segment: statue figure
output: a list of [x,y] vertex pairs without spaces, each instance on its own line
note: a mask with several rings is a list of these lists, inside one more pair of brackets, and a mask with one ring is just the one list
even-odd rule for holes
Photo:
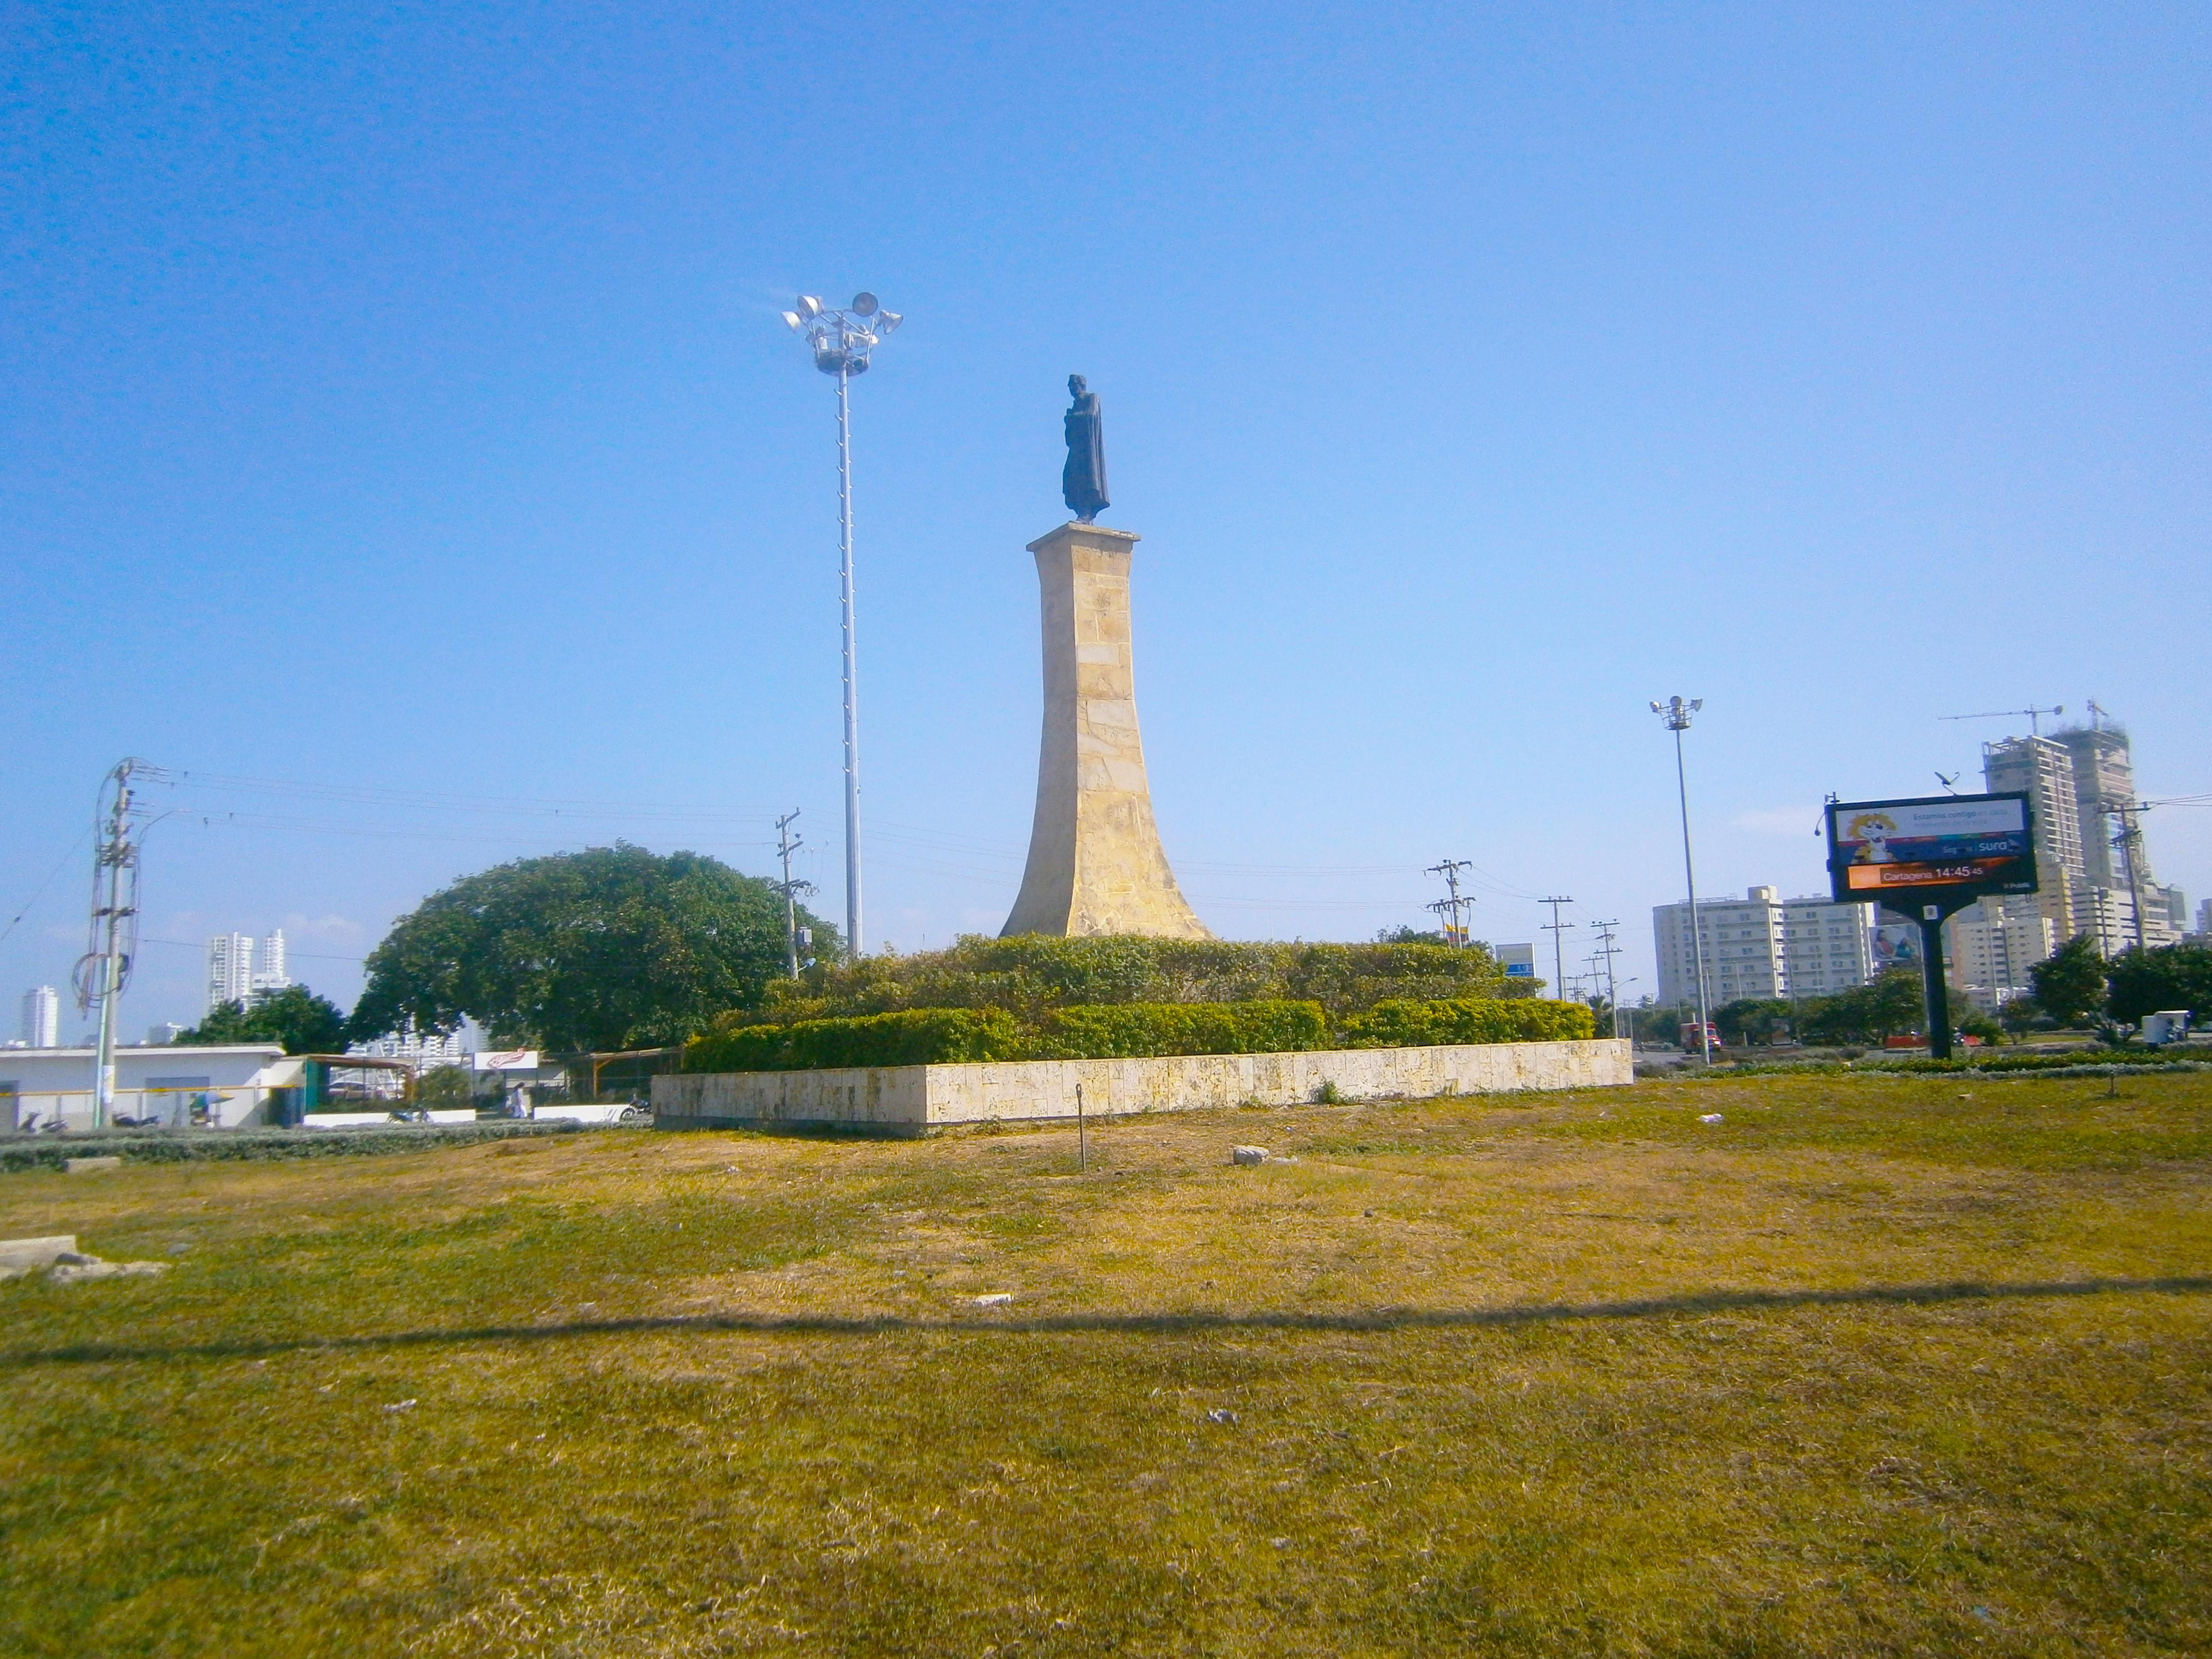
[[1064,418],[1068,455],[1063,471],[1063,499],[1082,523],[1093,523],[1098,513],[1109,506],[1103,457],[1102,417],[1098,396],[1088,391],[1085,376],[1072,374],[1067,382],[1073,402]]

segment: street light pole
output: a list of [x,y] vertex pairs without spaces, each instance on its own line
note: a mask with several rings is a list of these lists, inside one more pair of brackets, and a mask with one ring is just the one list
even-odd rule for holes
[[901,313],[883,310],[873,295],[863,291],[844,309],[827,308],[817,296],[800,296],[794,310],[781,313],[786,325],[806,339],[817,369],[836,378],[837,399],[843,725],[847,949],[853,957],[863,953],[863,921],[849,431],[849,382],[852,376],[867,371],[872,349],[904,321]]
[[836,377],[840,503],[840,568],[844,783],[845,863],[848,950],[854,958],[861,955],[863,906],[861,868],[856,671],[849,444],[849,364],[842,360]]
[[1682,733],[1690,726],[1693,714],[1702,708],[1702,699],[1686,700],[1676,695],[1668,703],[1650,702],[1651,712],[1661,714],[1674,736],[1689,913],[1689,927],[1692,945],[1696,981],[1698,1036],[1703,1061],[1710,1066],[1711,1054],[1706,981],[1698,915],[1682,738]]

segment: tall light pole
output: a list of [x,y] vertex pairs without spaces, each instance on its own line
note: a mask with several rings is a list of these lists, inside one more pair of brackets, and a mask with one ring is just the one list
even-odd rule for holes
[[786,325],[806,341],[818,370],[836,379],[837,395],[842,661],[848,951],[855,958],[862,953],[862,904],[848,404],[848,380],[868,368],[871,351],[902,323],[902,314],[883,310],[874,295],[862,291],[846,309],[827,309],[818,297],[800,295],[794,310],[781,313]]
[[1711,1032],[1707,1005],[1707,988],[1698,922],[1681,734],[1690,727],[1693,714],[1702,708],[1702,699],[1686,700],[1677,695],[1664,704],[1653,701],[1650,705],[1651,711],[1661,715],[1674,735],[1689,910],[1689,927],[1692,945],[1696,981],[1698,1036],[1704,1064],[1711,1066]]

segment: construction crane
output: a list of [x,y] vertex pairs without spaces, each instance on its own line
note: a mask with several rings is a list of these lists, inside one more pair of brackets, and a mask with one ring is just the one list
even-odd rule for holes
[[2064,710],[2063,705],[2045,708],[2032,708],[2016,710],[1992,711],[1953,716],[1939,717],[1947,720],[1963,720],[2016,717],[2024,715],[2031,719],[2031,734],[2039,736],[2039,718],[2045,715],[2055,717],[2063,714]]

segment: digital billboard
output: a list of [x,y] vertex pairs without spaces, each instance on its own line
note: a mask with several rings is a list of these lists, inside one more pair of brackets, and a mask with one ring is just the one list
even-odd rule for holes
[[2028,797],[2024,793],[1829,804],[1827,819],[1832,896],[1838,902],[1880,902],[1907,913],[1923,902],[1943,903],[1946,911],[1979,894],[2031,894],[2038,887]]

